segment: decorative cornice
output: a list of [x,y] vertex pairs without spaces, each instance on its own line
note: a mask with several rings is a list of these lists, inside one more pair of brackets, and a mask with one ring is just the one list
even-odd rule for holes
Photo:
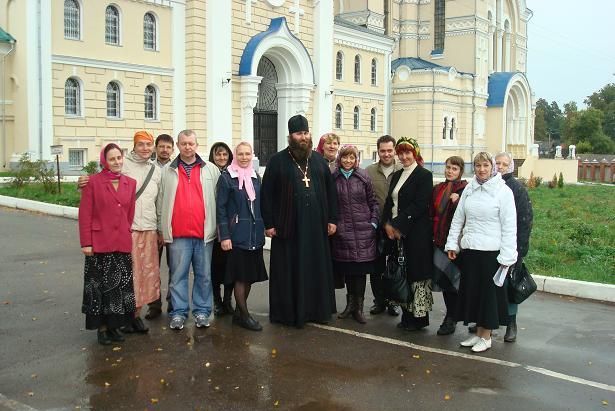
[[385,99],[385,94],[371,93],[354,91],[341,89],[334,89],[334,95],[337,96],[350,97],[355,98],[375,100],[384,101]]
[[51,60],[52,63],[71,65],[116,70],[131,72],[135,72],[147,74],[152,74],[166,76],[173,76],[174,72],[174,69],[135,64],[101,60],[78,57],[59,55],[53,54]]
[[369,29],[384,35],[384,15],[368,10],[362,10],[364,11],[349,12],[338,15],[345,20],[358,25],[363,26]]
[[334,24],[334,43],[357,49],[384,54],[391,53],[394,47],[394,40],[375,33],[368,33],[363,30],[353,29],[342,25]]

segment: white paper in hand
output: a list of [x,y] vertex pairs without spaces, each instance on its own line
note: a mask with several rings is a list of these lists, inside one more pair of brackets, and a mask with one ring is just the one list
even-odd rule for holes
[[496,286],[501,287],[502,287],[505,281],[507,273],[508,273],[509,267],[506,267],[500,266],[496,272],[493,278],[493,280]]

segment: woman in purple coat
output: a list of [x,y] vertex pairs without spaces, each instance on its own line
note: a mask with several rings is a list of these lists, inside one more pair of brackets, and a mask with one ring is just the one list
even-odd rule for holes
[[344,146],[339,151],[337,168],[332,175],[336,185],[338,196],[338,220],[337,231],[331,240],[332,256],[336,276],[344,278],[347,290],[347,305],[344,311],[337,318],[346,318],[351,314],[357,322],[362,324],[367,323],[363,314],[363,306],[366,283],[366,274],[374,273],[374,263],[377,257],[376,242],[376,235],[379,219],[379,209],[371,181],[366,171],[358,167],[359,161],[359,154],[356,146]]

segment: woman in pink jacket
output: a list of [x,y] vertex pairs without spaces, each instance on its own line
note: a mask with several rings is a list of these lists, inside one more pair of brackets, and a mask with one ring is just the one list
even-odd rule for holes
[[133,284],[131,250],[132,245],[131,230],[135,209],[136,181],[120,174],[123,163],[122,150],[115,144],[111,143],[104,147],[100,155],[101,172],[91,177],[88,184],[83,188],[79,210],[79,227],[81,250],[85,256],[84,287],[82,311],[86,316],[86,329],[98,329],[98,342],[103,345],[125,340],[117,329],[131,323],[136,308]]

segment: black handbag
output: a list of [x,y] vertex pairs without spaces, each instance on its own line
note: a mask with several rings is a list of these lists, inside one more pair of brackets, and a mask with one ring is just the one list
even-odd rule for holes
[[406,264],[402,241],[398,240],[396,245],[386,257],[386,261],[385,270],[383,276],[384,295],[386,300],[398,303],[407,303],[409,299],[409,286],[406,274]]
[[519,304],[521,303],[537,290],[537,285],[528,271],[524,263],[516,264],[511,268],[511,270],[508,288],[508,295],[509,301],[515,304]]

